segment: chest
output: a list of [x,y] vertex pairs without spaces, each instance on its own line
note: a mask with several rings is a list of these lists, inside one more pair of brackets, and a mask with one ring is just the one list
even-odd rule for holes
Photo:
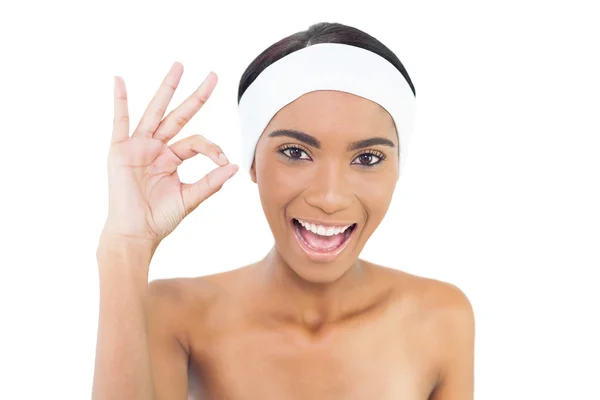
[[190,379],[197,389],[198,398],[243,400],[248,399],[326,399],[363,400],[368,398],[385,400],[389,399],[426,400],[434,381],[434,370],[426,352],[421,350],[425,344],[422,339],[407,332],[403,336],[387,322],[366,324],[351,324],[312,335],[300,332],[296,329],[260,329],[249,326],[239,326],[235,329],[223,330],[202,345],[193,346]]

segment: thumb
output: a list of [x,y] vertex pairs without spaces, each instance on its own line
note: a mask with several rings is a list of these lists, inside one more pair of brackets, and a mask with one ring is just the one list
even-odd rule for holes
[[215,193],[220,190],[224,183],[238,171],[239,167],[234,164],[226,164],[228,165],[218,167],[210,172],[197,182],[190,184],[182,184],[182,198],[186,212],[188,214],[198,207],[202,202]]

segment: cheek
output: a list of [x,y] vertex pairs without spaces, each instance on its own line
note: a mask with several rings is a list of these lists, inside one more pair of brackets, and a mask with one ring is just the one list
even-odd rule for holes
[[290,178],[289,173],[286,173],[286,167],[276,160],[272,159],[267,160],[263,158],[264,162],[257,170],[257,181],[259,192],[266,214],[277,212],[291,200],[298,191],[298,182]]
[[264,191],[268,191],[273,193],[265,193],[270,197],[286,199],[301,191],[305,184],[312,179],[311,174],[314,172],[309,168],[296,168],[283,158],[283,156],[273,149],[261,149],[261,161],[257,169],[257,182]]
[[392,174],[362,174],[357,176],[352,183],[357,197],[365,207],[370,216],[376,219],[383,218],[391,202],[396,182]]

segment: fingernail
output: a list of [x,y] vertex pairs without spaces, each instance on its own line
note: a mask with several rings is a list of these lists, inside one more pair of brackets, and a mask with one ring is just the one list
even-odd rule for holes
[[219,161],[225,164],[229,163],[229,161],[225,155],[224,153],[220,153],[218,157]]

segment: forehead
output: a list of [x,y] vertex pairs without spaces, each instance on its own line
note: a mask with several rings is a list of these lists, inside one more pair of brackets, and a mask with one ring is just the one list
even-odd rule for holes
[[388,112],[378,104],[370,100],[346,92],[327,90],[321,90],[305,94],[291,103],[282,108],[272,119],[266,129],[267,132],[279,129],[296,129],[310,134],[314,136],[325,136],[329,133],[338,132],[344,132],[346,137],[358,137],[378,135],[393,140],[397,137],[392,119]]

